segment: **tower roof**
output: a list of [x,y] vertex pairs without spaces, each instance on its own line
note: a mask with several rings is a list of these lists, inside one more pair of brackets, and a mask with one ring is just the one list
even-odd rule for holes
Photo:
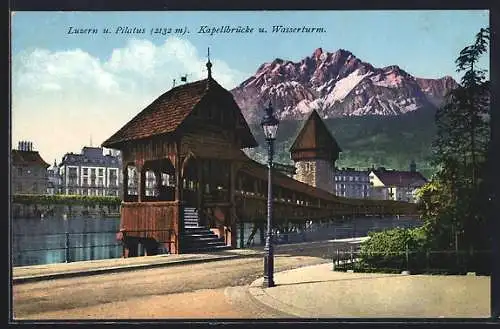
[[310,159],[315,159],[336,160],[341,149],[335,139],[330,132],[316,110],[313,110],[302,127],[290,149],[291,155],[294,161]]

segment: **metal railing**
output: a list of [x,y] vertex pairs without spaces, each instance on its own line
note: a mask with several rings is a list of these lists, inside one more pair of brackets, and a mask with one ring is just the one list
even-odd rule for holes
[[[278,227],[273,228],[273,244],[281,244],[301,242],[321,240],[357,238],[367,236],[369,232],[378,232],[399,227],[400,228],[416,228],[422,225],[422,221],[409,220],[407,221],[392,221],[374,223],[372,222],[362,222],[358,223],[354,222],[341,223],[324,223],[320,224],[316,223],[300,228],[295,227],[287,232],[279,229]],[[246,242],[245,245],[248,247],[256,244],[256,240],[259,236],[257,227],[254,227],[250,234],[245,238]]]
[[[55,233],[33,234],[13,234],[13,246],[24,244],[38,244],[34,242],[42,240],[40,244],[53,246],[41,248],[18,249],[14,248],[14,257],[22,257],[30,253],[45,253],[53,251],[64,251],[63,262],[69,263],[75,260],[75,251],[87,249],[91,250],[99,248],[123,248],[123,242],[117,239],[118,231],[89,231],[85,232],[65,232]],[[173,233],[175,239],[175,232],[171,229],[166,229],[162,230],[126,230],[126,236],[135,236],[135,233],[143,234],[150,232],[160,233],[167,232],[170,237]],[[160,247],[158,253],[169,253],[175,241],[169,240],[157,241],[159,246],[169,245],[167,249]],[[88,244],[88,240],[103,240],[107,242],[96,244]],[[90,259],[80,259],[83,260],[92,260]]]
[[491,273],[492,254],[491,250],[464,251],[448,250],[413,250],[407,249],[400,252],[364,252],[351,246],[349,249],[336,249],[332,256],[333,266],[333,270],[344,271],[350,270],[358,272],[373,272],[396,273],[407,271],[413,274],[465,274],[469,272],[474,272],[487,275]]

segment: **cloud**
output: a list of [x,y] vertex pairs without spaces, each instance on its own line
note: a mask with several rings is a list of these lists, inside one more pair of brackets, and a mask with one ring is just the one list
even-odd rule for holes
[[[188,74],[188,81],[198,80],[206,77],[205,57],[199,55],[195,46],[188,41],[171,36],[163,44],[157,45],[148,40],[131,39],[123,48],[114,49],[106,58],[100,59],[81,49],[54,51],[39,49],[21,52],[13,57],[12,68],[12,144],[16,146],[18,140],[31,139],[42,155],[50,162],[56,157],[59,162],[64,152],[77,152],[85,145],[89,145],[90,135],[95,145],[102,143],[148,104],[171,87],[174,77],[180,84],[180,76]],[[229,67],[224,61],[214,58],[213,77],[227,89],[233,88],[250,75]]]

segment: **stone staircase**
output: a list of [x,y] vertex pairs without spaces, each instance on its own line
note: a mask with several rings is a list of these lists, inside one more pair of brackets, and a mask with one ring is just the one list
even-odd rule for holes
[[196,208],[192,207],[184,207],[184,232],[182,237],[184,242],[183,253],[196,253],[218,251],[230,249],[232,248],[225,245],[224,240],[220,238],[207,228],[199,225],[199,217]]

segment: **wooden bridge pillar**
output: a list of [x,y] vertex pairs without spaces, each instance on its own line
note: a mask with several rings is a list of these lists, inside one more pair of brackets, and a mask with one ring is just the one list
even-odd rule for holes
[[236,180],[237,164],[233,162],[230,163],[229,182],[229,203],[230,201],[229,220],[228,224],[229,226],[229,234],[228,241],[230,246],[236,247],[237,243],[237,237],[236,214],[236,207],[235,198]]
[[128,199],[128,163],[124,163],[123,166],[122,170],[123,180],[122,192],[123,194],[122,201],[127,201]]

